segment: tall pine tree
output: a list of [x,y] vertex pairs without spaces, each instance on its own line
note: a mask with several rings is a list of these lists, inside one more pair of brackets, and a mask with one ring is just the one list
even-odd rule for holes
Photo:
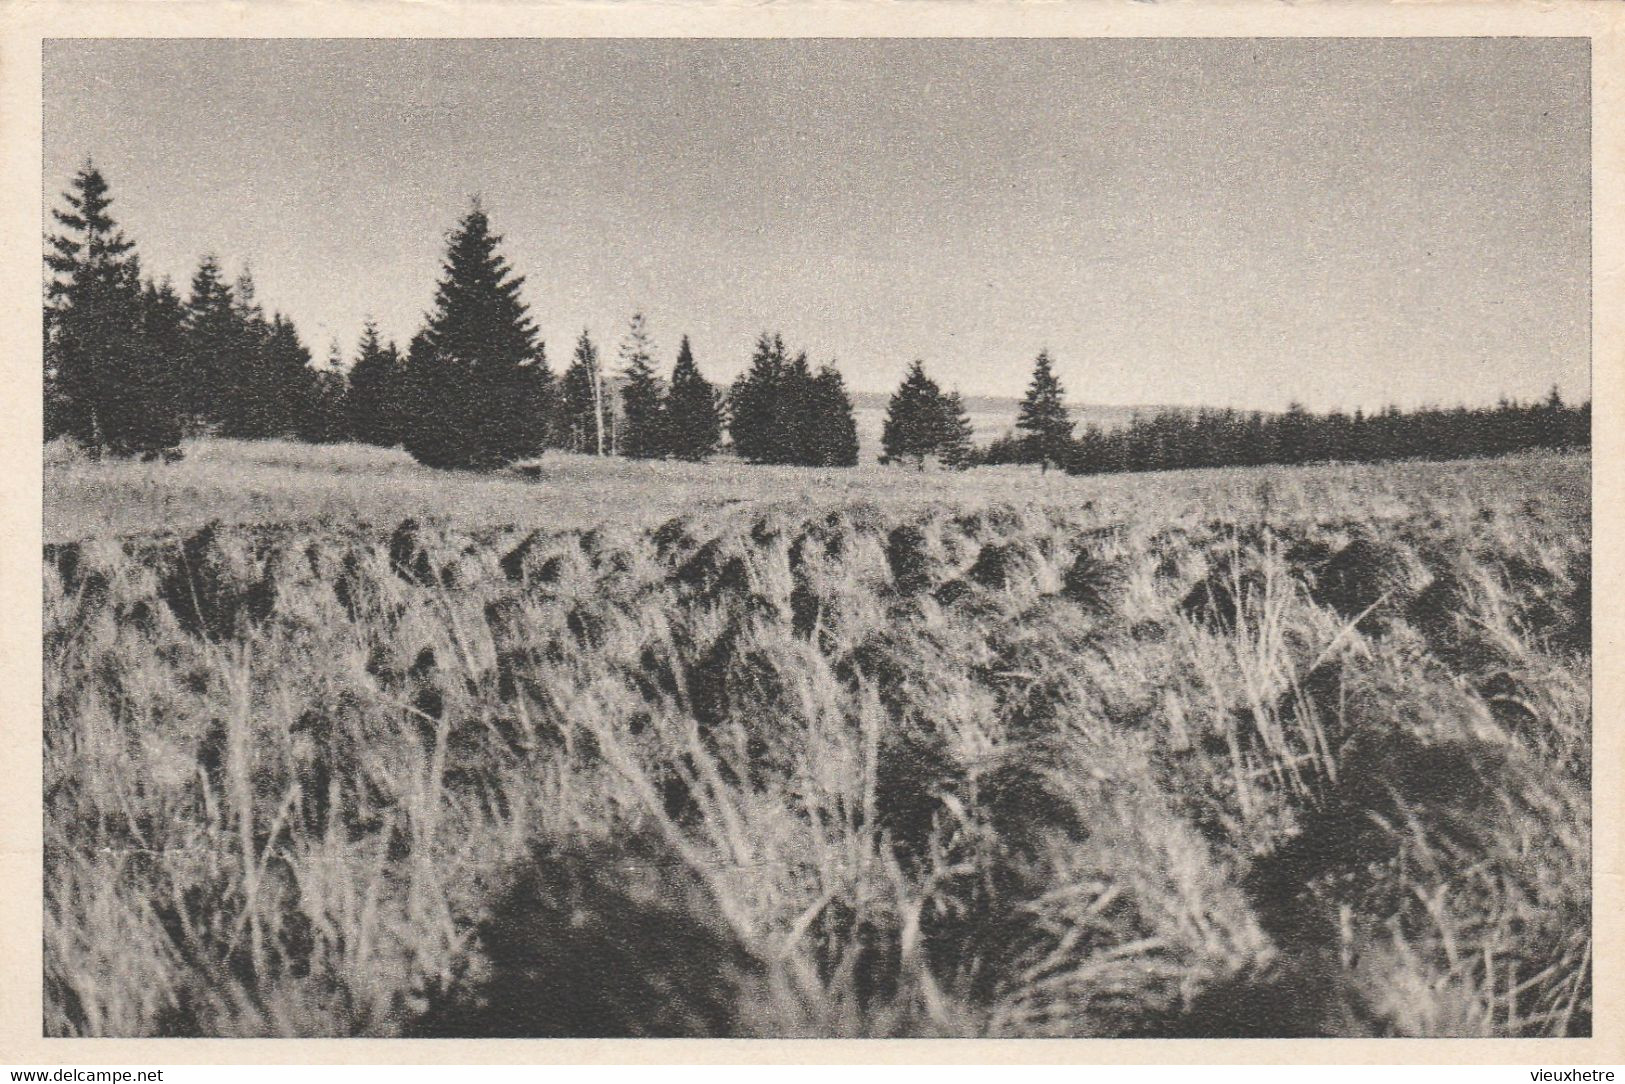
[[943,396],[941,403],[944,433],[937,453],[945,465],[957,470],[962,470],[974,464],[976,452],[973,442],[974,430],[959,393],[955,391]]
[[678,458],[697,461],[705,459],[715,452],[719,443],[722,425],[720,396],[717,391],[700,373],[694,360],[688,338],[685,334],[681,341],[664,408],[669,453]]
[[603,400],[604,384],[597,348],[585,328],[577,340],[571,363],[561,380],[554,443],[568,450],[583,453],[604,454],[608,447],[608,420]]
[[195,433],[219,429],[232,411],[232,405],[245,397],[240,382],[246,371],[241,363],[241,325],[230,286],[225,282],[217,256],[205,254],[192,278],[186,305],[186,353],[183,363],[180,404],[190,427]]
[[1046,471],[1050,465],[1065,463],[1071,446],[1073,425],[1065,405],[1064,391],[1053,370],[1053,364],[1047,350],[1041,350],[1036,360],[1033,377],[1019,410],[1016,427],[1024,433],[1025,457],[1027,462],[1039,462]]
[[729,431],[736,454],[748,461],[765,463],[784,462],[784,434],[780,426],[783,414],[781,395],[782,374],[787,365],[785,347],[781,337],[763,332],[757,342],[749,368],[735,380],[729,394]]
[[642,312],[632,317],[628,335],[621,348],[622,374],[621,398],[623,407],[622,422],[619,444],[621,453],[634,458],[658,458],[667,453],[663,429],[662,406],[663,389],[653,367],[651,344]]
[[813,379],[810,396],[812,424],[807,428],[801,458],[796,461],[806,465],[836,467],[854,467],[858,461],[859,445],[856,423],[850,398],[846,391],[843,378],[834,364],[823,365]]
[[262,423],[267,433],[282,436],[299,436],[306,439],[316,439],[320,428],[311,418],[319,400],[318,375],[311,365],[311,354],[302,341],[292,321],[278,312],[269,323],[262,354],[261,369],[266,386],[276,389],[277,394],[263,405]]
[[822,426],[815,379],[807,352],[803,350],[780,369],[773,397],[774,430],[777,435],[772,462],[787,464],[810,465],[816,463],[818,454],[815,447]]
[[217,406],[221,433],[226,436],[256,438],[286,435],[288,428],[284,421],[285,403],[298,389],[283,385],[270,367],[268,353],[270,326],[259,303],[251,272],[245,267],[238,277],[230,295],[230,309],[235,320],[221,361],[222,375],[218,388],[220,400]]
[[351,438],[361,442],[386,447],[394,446],[402,441],[404,369],[394,342],[384,346],[375,322],[369,318],[364,326],[356,360],[350,371],[344,411],[346,427]]
[[90,450],[127,454],[164,450],[179,442],[178,420],[173,409],[175,384],[162,339],[161,310],[155,297],[144,292],[133,242],[124,237],[109,214],[112,201],[105,178],[88,162],[75,176],[63,198],[69,209],[51,212],[63,231],[49,236],[45,261],[52,275],[46,288],[45,333],[47,434],[66,433]]
[[541,452],[546,436],[546,405],[537,392],[539,382],[531,367],[541,362],[537,331],[519,294],[524,278],[515,274],[497,250],[501,238],[491,231],[488,217],[477,199],[450,237],[434,307],[424,328],[418,365],[410,366],[412,415],[406,427],[405,449],[421,462],[436,467],[491,469]]
[[903,381],[888,403],[888,410],[882,433],[882,448],[888,462],[912,460],[918,469],[923,469],[925,457],[939,454],[948,436],[946,405],[940,387],[925,374],[922,361],[916,360],[911,365]]

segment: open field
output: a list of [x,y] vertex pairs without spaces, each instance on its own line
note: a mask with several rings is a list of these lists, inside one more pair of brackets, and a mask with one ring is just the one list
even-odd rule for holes
[[47,460],[45,563],[46,1019],[50,1035],[1559,1035],[1591,1032],[1589,462],[1581,457],[1076,478],[1015,469],[923,474],[872,467],[832,472],[546,457],[537,478],[435,474],[378,450],[219,443],[196,446],[175,466]]
[[539,464],[539,476],[445,472],[422,467],[400,450],[349,444],[318,446],[281,441],[213,440],[187,443],[185,460],[175,464],[84,460],[54,444],[46,450],[43,506],[46,543],[152,532],[187,532],[212,521],[248,525],[327,521],[390,530],[404,518],[442,519],[465,528],[581,529],[604,525],[654,527],[674,517],[767,500],[824,512],[860,500],[901,511],[943,501],[960,504],[990,501],[1072,508],[1090,502],[1101,519],[1145,515],[1253,516],[1275,506],[1341,510],[1351,517],[1397,514],[1413,499],[1472,500],[1527,486],[1537,476],[1567,505],[1589,506],[1589,475],[1580,459],[1551,457],[1448,463],[1402,463],[1378,468],[1350,465],[1080,477],[1016,466],[920,472],[868,462],[849,470],[754,466],[719,460],[708,463],[656,462],[550,453]]
[[[768,496],[834,501],[856,497],[889,500],[899,487],[897,472],[877,466],[885,405],[880,396],[861,397],[857,413],[863,443],[862,466],[846,472],[786,467],[749,467],[724,461],[701,464],[638,461],[549,453],[541,463],[540,485],[515,474],[451,476],[416,464],[404,452],[356,444],[314,446],[287,441],[190,441],[180,464],[90,463],[59,443],[46,448],[45,535],[48,541],[198,525],[215,518],[234,523],[260,523],[327,516],[381,523],[407,515],[445,514],[466,523],[588,526],[605,521],[652,524],[694,508]],[[906,487],[914,497],[955,496],[980,489],[1021,498],[1052,491],[1060,478],[1041,480],[1031,470],[988,469],[972,480],[935,472],[911,480]],[[1012,425],[1016,408],[990,413],[1000,401],[976,400],[971,414],[979,441],[1005,434]],[[1132,417],[1130,409],[1093,408],[1087,415],[1108,426]]]

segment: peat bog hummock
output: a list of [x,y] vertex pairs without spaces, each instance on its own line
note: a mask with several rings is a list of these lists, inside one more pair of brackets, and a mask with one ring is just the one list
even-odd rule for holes
[[1593,1027],[1589,44],[1586,39],[76,40],[45,42],[43,1034],[66,1037],[686,1038],[1589,1037]]

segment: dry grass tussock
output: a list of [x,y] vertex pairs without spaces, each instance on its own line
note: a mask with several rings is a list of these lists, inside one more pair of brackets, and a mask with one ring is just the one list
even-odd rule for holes
[[45,547],[46,1019],[49,1035],[771,1035],[776,1036],[1545,1035],[1590,1033],[1590,536],[1582,460],[1414,471],[1404,468],[1213,475],[1208,488],[1242,510],[1224,515],[1201,498],[1134,503],[1110,490],[1045,504],[964,499],[750,502],[639,524],[549,529],[415,517],[379,529],[329,522],[203,528]]

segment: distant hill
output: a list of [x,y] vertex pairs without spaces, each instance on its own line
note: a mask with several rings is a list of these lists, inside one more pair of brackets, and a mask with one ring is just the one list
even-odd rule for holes
[[[975,443],[984,444],[1013,430],[1020,406],[1020,399],[1013,397],[965,396],[964,404],[973,427]],[[854,392],[852,396],[862,456],[868,458],[880,454],[882,432],[890,393]],[[1126,425],[1137,415],[1148,416],[1163,408],[1156,406],[1117,406],[1071,403],[1069,408],[1079,430],[1091,424],[1109,430]]]

